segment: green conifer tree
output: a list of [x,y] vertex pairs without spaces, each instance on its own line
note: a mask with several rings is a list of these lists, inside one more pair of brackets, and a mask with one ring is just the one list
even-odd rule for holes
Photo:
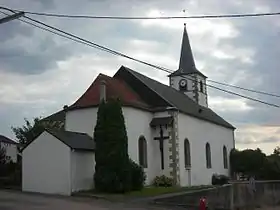
[[128,142],[125,124],[120,102],[119,100],[113,99],[115,100],[110,100],[106,103],[101,103],[99,107],[96,126],[94,133],[94,139],[96,142],[96,149],[95,158],[96,162],[95,173],[94,180],[95,178],[95,186],[98,191],[107,192],[117,192],[122,193],[131,190],[131,182],[130,163],[128,153]]

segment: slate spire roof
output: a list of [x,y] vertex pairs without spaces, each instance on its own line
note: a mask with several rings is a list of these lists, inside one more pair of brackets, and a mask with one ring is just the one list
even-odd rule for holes
[[184,24],[184,28],[181,46],[181,52],[180,56],[179,69],[173,73],[168,76],[176,76],[189,74],[196,73],[206,78],[206,76],[201,73],[201,72],[197,70],[195,63],[194,58],[192,51],[188,34],[186,28],[186,24]]

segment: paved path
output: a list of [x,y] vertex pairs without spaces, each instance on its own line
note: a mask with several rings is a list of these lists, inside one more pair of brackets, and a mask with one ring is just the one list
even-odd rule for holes
[[124,209],[124,210],[128,209],[139,210],[163,210],[180,209],[182,208],[167,207],[149,206],[145,204],[133,203],[128,204],[122,203],[115,203],[103,200],[92,199],[88,198],[69,197],[59,196],[50,196],[34,194],[11,191],[0,190],[0,210],[65,210],[99,210],[119,210]]

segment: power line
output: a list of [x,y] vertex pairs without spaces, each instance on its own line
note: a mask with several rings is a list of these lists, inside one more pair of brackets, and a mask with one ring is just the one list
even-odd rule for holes
[[[33,26],[42,30],[53,33],[54,34],[55,34],[64,38],[66,38],[79,43],[87,45],[92,47],[93,46],[85,42],[80,41],[64,35],[51,30],[38,25],[32,23],[21,19],[17,19],[22,22]],[[7,15],[8,15],[7,13],[0,11],[0,13]]]
[[[269,93],[264,91],[256,90],[245,88],[238,86],[224,83],[208,79],[210,80],[207,81],[222,85],[230,87],[237,88],[243,90],[260,94],[271,96],[280,98],[280,95],[272,94],[274,93]],[[42,13],[28,12],[28,11],[24,13],[30,14],[43,15],[51,16],[66,17],[71,17],[75,18],[76,17],[81,18],[86,17],[101,18],[98,16],[84,16],[68,15],[52,14]],[[266,15],[275,15],[280,14],[280,13],[256,13],[252,14],[245,14],[244,16],[257,16]],[[153,18],[150,19],[158,19],[163,18],[169,19],[176,18],[181,18],[179,17],[153,17]],[[98,47],[101,47],[97,45],[93,46],[96,47],[107,52],[109,52],[106,50],[110,50],[112,53],[116,53],[109,49],[110,48],[104,49]],[[1,10],[1,8],[12,12],[17,11],[21,11],[19,10],[14,10],[4,7],[0,7]],[[152,65],[146,62],[142,63],[148,65],[152,67],[160,68],[164,68],[163,67]],[[226,15],[227,16],[240,16],[240,14],[238,15]],[[218,17],[222,15],[218,15],[214,16],[213,15],[210,17]],[[207,16],[196,16],[199,17],[209,17]],[[136,61],[141,62],[141,61],[137,59],[133,61]],[[131,17],[125,17],[124,18],[128,19]],[[144,18],[149,19],[148,17],[144,17]],[[223,15],[222,16],[223,17],[225,17],[225,15]],[[184,15],[184,18],[189,18],[187,17],[185,17]],[[121,56],[125,56],[124,54]],[[191,18],[194,16],[189,17]],[[183,17],[183,16],[181,17],[182,19]],[[39,23],[42,24],[42,23],[43,22]],[[57,29],[58,28],[54,29],[57,30]],[[142,17],[138,18],[139,19]]]
[[[207,19],[228,18],[235,18],[252,17],[271,16],[275,16],[280,15],[280,12],[259,13],[236,14],[230,14],[210,15],[202,15],[182,16],[161,16],[153,17],[133,16],[106,16],[86,15],[73,15],[65,14],[49,13],[37,12],[27,11],[23,11],[27,14],[42,16],[56,17],[63,18],[71,18],[92,19],[103,19],[124,20],[141,20],[162,19]],[[7,9],[6,7],[0,7],[0,8],[4,8]],[[13,10],[16,11],[22,11],[20,10]]]
[[[103,50],[112,54],[121,56],[135,61],[166,72],[171,73],[175,72],[166,68],[155,65],[129,56],[110,49],[101,45],[95,43],[82,38],[57,28],[49,25],[37,20],[25,16],[23,17],[27,19],[35,22],[44,26],[52,29],[53,30],[46,29],[43,27],[38,27],[38,25],[31,23],[31,25],[44,30],[55,34],[63,37],[69,39],[69,37],[68,36],[73,37],[76,39],[71,38],[70,40],[75,41],[82,44],[85,44],[92,47]],[[275,107],[280,108],[280,106],[275,104],[270,103],[257,99],[247,96],[236,93],[231,91],[225,90],[221,88],[216,87],[205,83],[203,84],[207,86],[215,89],[218,90],[241,97],[257,102],[265,104],[271,106]],[[185,77],[187,76],[181,76],[184,78],[197,82],[197,81],[191,78]],[[61,33],[55,33],[51,30],[59,31]],[[30,22],[26,21],[24,21],[25,23],[30,24]],[[67,36],[66,36],[62,34],[66,34]]]
[[275,94],[262,91],[250,89],[242,87],[235,85],[228,84],[216,81],[209,79],[208,78],[208,82],[211,82],[222,85],[235,88],[248,91],[251,92],[252,92],[256,93],[270,96],[280,98],[280,95]]

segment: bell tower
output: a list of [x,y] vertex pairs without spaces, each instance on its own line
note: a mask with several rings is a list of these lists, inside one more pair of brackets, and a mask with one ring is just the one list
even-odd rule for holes
[[206,81],[207,77],[204,75],[196,68],[194,59],[189,39],[186,28],[186,24],[184,24],[183,39],[182,37],[181,52],[179,65],[179,69],[169,75],[169,85],[179,91],[185,94],[189,97],[194,101],[201,105],[206,107],[208,106],[207,93]]

